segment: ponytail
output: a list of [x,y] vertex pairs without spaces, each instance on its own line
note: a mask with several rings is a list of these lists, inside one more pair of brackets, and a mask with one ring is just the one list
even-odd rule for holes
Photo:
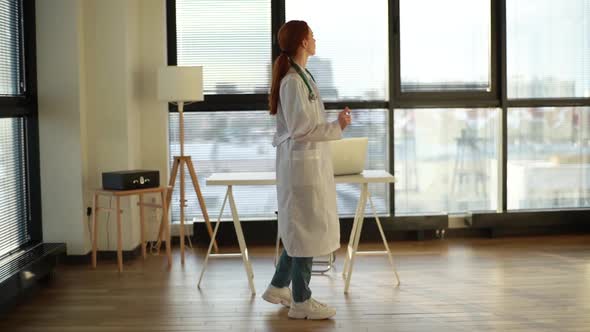
[[269,99],[269,108],[271,116],[277,113],[278,104],[279,100],[280,84],[282,80],[289,70],[291,65],[290,64],[287,54],[283,52],[279,56],[275,61],[273,66],[271,87]]
[[278,32],[278,43],[281,50],[281,54],[277,58],[273,64],[271,86],[269,98],[269,111],[271,115],[275,115],[277,113],[279,100],[280,86],[282,80],[291,67],[289,56],[293,57],[297,54],[298,49],[302,42],[309,35],[309,28],[306,22],[302,21],[289,21],[282,26]]

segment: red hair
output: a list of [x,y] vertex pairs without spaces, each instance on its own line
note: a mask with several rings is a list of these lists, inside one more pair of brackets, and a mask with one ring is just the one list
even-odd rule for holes
[[278,36],[278,42],[281,52],[273,64],[271,87],[269,99],[269,104],[270,114],[274,115],[277,113],[279,98],[280,83],[291,67],[288,57],[294,57],[303,41],[308,38],[309,32],[309,27],[305,21],[299,21],[293,20],[286,23],[279,29]]

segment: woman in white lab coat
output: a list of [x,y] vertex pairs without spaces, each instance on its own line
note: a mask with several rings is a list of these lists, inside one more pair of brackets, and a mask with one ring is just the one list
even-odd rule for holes
[[[274,63],[270,99],[270,113],[276,116],[276,133],[272,143],[277,148],[276,159],[278,208],[278,229],[285,248],[280,258],[272,281],[262,297],[269,302],[290,306],[288,317],[302,319],[324,319],[332,317],[335,313],[334,309],[313,299],[309,287],[313,257],[327,255],[340,248],[340,234],[336,200],[336,193],[329,141],[341,139],[342,132],[351,122],[350,112],[348,108],[340,112],[336,121],[327,122],[323,103],[313,77],[306,68],[308,57],[315,55],[315,40],[312,31],[304,21],[291,21],[284,24],[279,31],[278,38],[281,53]],[[288,287],[292,281],[292,296]]]

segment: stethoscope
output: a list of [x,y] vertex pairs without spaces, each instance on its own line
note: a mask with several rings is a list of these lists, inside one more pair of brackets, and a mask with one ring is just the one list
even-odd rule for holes
[[[303,72],[300,66],[296,63],[289,56],[289,61],[291,65],[302,79],[307,87],[309,92],[309,96],[308,97],[310,102],[317,100],[317,96],[314,91],[309,82],[306,76]],[[306,69],[305,70],[309,75],[312,79],[315,84],[316,82],[312,74]]]

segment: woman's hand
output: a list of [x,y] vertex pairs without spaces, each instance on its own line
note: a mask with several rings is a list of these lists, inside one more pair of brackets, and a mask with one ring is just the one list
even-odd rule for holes
[[351,114],[350,116],[351,111],[348,107],[344,107],[346,108],[338,114],[338,121],[341,128],[343,130],[349,125],[351,124]]

